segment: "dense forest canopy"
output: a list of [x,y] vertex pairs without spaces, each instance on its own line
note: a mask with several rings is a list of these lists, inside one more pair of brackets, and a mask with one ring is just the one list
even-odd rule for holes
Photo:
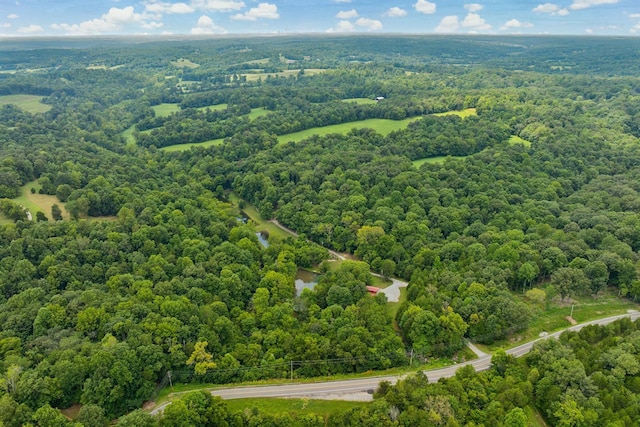
[[[484,344],[508,343],[552,307],[607,294],[635,301],[640,294],[639,266],[640,234],[640,118],[639,39],[540,37],[299,36],[269,38],[8,40],[0,46],[0,370],[0,421],[10,427],[30,423],[45,426],[62,409],[81,402],[85,418],[115,418],[142,406],[171,371],[174,381],[217,384],[290,377],[301,378],[379,370],[443,358],[459,357],[467,339]],[[464,372],[446,384],[426,385],[420,377],[384,391],[369,409],[334,419],[336,425],[355,425],[378,412],[393,413],[388,425],[420,424],[421,417],[436,425],[514,424],[527,404],[553,425],[635,425],[639,415],[628,408],[639,391],[635,324],[572,339],[542,346],[524,363],[501,359],[487,376]],[[235,425],[256,425],[260,416],[233,416],[222,403],[200,394],[166,412],[163,425],[176,425],[191,408],[195,426],[207,424],[212,413]],[[268,248],[261,245],[253,222],[245,223],[241,210],[252,208],[266,220],[274,219],[299,235],[270,236]],[[382,294],[372,297],[365,286],[384,281],[372,272],[408,281],[406,293],[395,307]],[[294,284],[299,267],[322,272],[315,289],[296,294]],[[561,383],[555,365],[569,364],[585,377],[580,385]],[[362,121],[415,119],[385,132],[357,126]],[[600,346],[603,355],[587,359],[581,340]],[[316,134],[300,142],[286,142],[286,135],[305,130]],[[157,422],[136,411],[122,423]],[[348,133],[329,133],[326,125],[354,124]],[[473,399],[461,393],[471,382],[484,390]],[[346,253],[351,259],[337,263],[328,250]],[[511,393],[507,404],[491,406],[500,394]],[[583,419],[564,420],[569,409],[582,413]],[[468,412],[479,398],[482,414]],[[407,388],[419,390],[422,407]],[[43,112],[29,109],[35,98]]]

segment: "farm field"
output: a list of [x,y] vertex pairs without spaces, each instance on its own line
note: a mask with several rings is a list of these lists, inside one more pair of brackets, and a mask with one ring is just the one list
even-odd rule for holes
[[156,116],[161,117],[166,117],[175,112],[179,111],[180,109],[177,103],[164,103],[150,107],[155,111]]
[[[296,76],[302,69],[296,69],[294,70],[285,70],[280,72],[272,73],[245,73],[239,75],[245,76],[248,82],[252,82],[260,80],[269,76],[272,78],[277,77],[285,77]],[[314,75],[325,72],[325,69],[304,69],[304,73],[307,75]]]
[[357,129],[370,128],[381,134],[386,136],[393,131],[406,128],[408,124],[416,120],[420,119],[420,117],[414,117],[402,120],[376,119],[370,119],[327,126],[313,128],[289,134],[278,136],[279,144],[283,144],[289,142],[298,142],[308,138],[314,135],[322,136],[333,133],[345,134],[353,129]]
[[183,151],[188,150],[193,147],[202,147],[204,148],[217,145],[221,145],[224,141],[224,138],[216,139],[198,143],[178,144],[160,148],[159,150],[169,152]]
[[44,113],[50,110],[52,106],[42,103],[43,96],[33,95],[19,95],[4,95],[0,96],[0,106],[14,104],[23,110],[33,114]]

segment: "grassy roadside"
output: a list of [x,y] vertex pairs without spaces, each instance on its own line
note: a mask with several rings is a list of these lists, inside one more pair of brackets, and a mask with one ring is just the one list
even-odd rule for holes
[[229,200],[237,207],[244,212],[249,219],[255,223],[255,228],[257,232],[266,232],[270,237],[273,236],[283,239],[289,237],[294,237],[293,235],[261,217],[256,207],[250,204],[245,201],[243,209],[239,207],[242,200],[236,193],[229,193]]

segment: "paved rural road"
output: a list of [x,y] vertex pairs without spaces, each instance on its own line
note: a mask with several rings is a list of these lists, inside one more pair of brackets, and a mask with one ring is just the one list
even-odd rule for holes
[[[281,385],[222,388],[212,390],[211,394],[227,399],[253,398],[264,397],[312,397],[316,399],[349,400],[370,400],[373,392],[381,381],[387,381],[394,384],[404,376],[380,376],[369,378],[311,383],[285,384]],[[588,325],[605,325],[627,316],[632,320],[640,319],[640,312],[632,311],[627,314],[613,316],[576,325],[513,348],[505,352],[518,358],[528,353],[536,342],[546,339],[558,337],[562,333],[568,330],[577,331]],[[442,378],[454,377],[456,371],[462,367],[468,365],[472,365],[477,372],[489,369],[491,365],[491,355],[486,355],[474,360],[439,369],[424,371],[430,382],[435,382]],[[160,413],[171,402],[167,402],[152,410],[152,414]]]

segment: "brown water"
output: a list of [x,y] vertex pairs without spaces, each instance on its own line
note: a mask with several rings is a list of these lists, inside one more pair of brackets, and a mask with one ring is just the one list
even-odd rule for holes
[[315,273],[305,269],[299,268],[297,271],[295,283],[296,293],[299,296],[305,288],[312,290],[315,286],[317,284],[319,275]]

